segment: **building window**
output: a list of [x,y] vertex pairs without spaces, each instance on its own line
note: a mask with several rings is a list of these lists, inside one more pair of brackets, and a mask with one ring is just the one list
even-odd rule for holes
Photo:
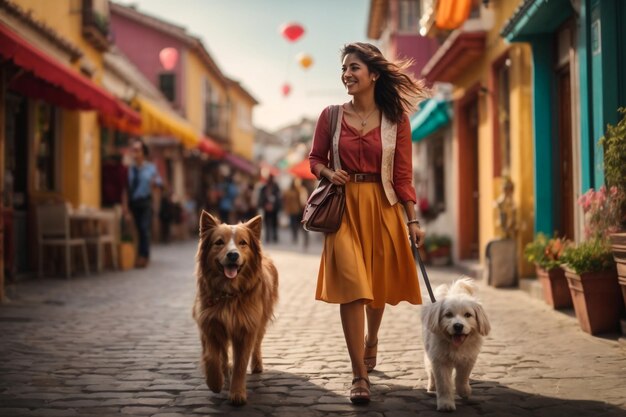
[[252,131],[251,112],[251,108],[245,105],[239,104],[237,106],[237,112],[238,124],[240,129],[246,131]]
[[174,73],[167,72],[159,74],[159,89],[170,102],[174,102],[176,98],[176,77]]
[[497,84],[496,93],[497,106],[496,107],[498,142],[500,150],[499,155],[495,155],[500,161],[500,175],[510,175],[511,154],[510,131],[510,71],[511,61],[508,57],[503,60],[501,65],[496,68],[496,80]]
[[421,16],[420,5],[420,0],[400,0],[398,6],[398,31],[403,32],[412,32],[417,34],[419,31],[419,20]]
[[204,122],[205,132],[216,131],[220,125],[220,116],[219,93],[213,87],[208,79],[205,79],[204,84],[203,98],[204,118]]
[[36,169],[35,176],[35,183],[38,191],[56,191],[56,154],[58,145],[56,138],[56,112],[54,107],[44,102],[39,102],[36,107],[35,144]]

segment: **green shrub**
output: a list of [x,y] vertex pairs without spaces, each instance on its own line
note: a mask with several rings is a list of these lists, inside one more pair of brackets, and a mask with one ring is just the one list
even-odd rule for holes
[[434,251],[442,247],[450,247],[452,243],[450,236],[444,235],[432,234],[425,237],[424,245],[427,252]]
[[[605,135],[599,140],[599,145],[604,147],[604,171],[606,183],[609,188],[614,186],[621,192],[622,198],[626,192],[626,108],[619,108],[618,110],[622,115],[621,120],[614,126],[608,125]],[[622,199],[621,204],[621,225],[622,229],[626,229],[626,199]]]
[[562,264],[561,258],[565,250],[572,245],[571,241],[556,236],[550,239],[543,233],[538,233],[533,241],[527,244],[524,249],[524,257],[530,262],[536,264],[545,270],[549,270],[558,267]]
[[586,272],[597,272],[610,270],[615,268],[615,265],[611,248],[606,242],[599,239],[593,239],[581,243],[581,244],[567,248],[561,257],[561,261],[576,272],[578,275]]

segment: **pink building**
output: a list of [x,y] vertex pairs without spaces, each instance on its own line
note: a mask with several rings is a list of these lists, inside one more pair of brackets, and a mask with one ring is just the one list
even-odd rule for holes
[[390,59],[412,58],[415,62],[411,70],[417,79],[421,78],[422,69],[437,49],[438,45],[436,40],[419,35],[419,20],[421,16],[420,0],[370,0],[370,8],[367,29],[367,36],[371,39],[377,40],[384,55]]
[[[110,27],[116,44],[122,51],[153,84],[159,88],[170,101],[175,108],[185,115],[184,83],[186,51],[189,47],[188,36],[183,28],[146,15],[136,11],[131,7],[126,7],[111,3]],[[171,71],[167,71],[163,68],[159,59],[159,52],[166,47],[175,48],[178,52],[179,59],[177,64]]]

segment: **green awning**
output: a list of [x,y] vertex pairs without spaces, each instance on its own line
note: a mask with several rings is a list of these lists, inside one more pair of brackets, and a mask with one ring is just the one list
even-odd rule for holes
[[569,0],[524,0],[514,12],[505,24],[499,34],[510,42],[527,42],[531,40],[534,35],[550,34],[556,31],[563,22],[567,20],[573,11],[571,4]]
[[429,99],[422,103],[420,110],[412,116],[410,121],[411,125],[411,134],[413,142],[418,142],[445,126],[449,124],[451,116],[451,110],[449,102],[441,99]]

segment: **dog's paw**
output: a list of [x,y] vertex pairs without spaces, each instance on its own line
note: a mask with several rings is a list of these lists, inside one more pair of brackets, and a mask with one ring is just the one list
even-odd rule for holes
[[462,399],[467,399],[471,396],[472,390],[469,384],[464,384],[466,385],[458,386],[456,388],[457,393]]
[[229,400],[232,405],[237,406],[241,406],[245,405],[247,401],[246,394],[245,392],[232,392],[229,397]]
[[438,398],[437,401],[437,411],[449,412],[457,410],[456,409],[454,399],[450,400],[446,399],[442,399]]
[[211,391],[215,393],[219,393],[221,392],[224,385],[224,379],[222,374],[216,374],[215,373],[208,375],[206,378],[206,382],[208,387]]
[[264,369],[262,363],[258,363],[256,364],[252,364],[252,373],[255,374],[262,373]]

